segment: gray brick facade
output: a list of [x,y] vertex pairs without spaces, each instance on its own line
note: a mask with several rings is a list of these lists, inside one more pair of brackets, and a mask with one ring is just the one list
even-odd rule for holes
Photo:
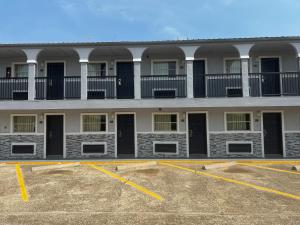
[[[0,135],[0,160],[13,159],[43,159],[44,151],[44,135]],[[36,150],[34,155],[12,155],[11,152],[11,147],[12,143],[35,143],[36,145]]]
[[[210,156],[213,158],[262,158],[262,146],[261,133],[212,133],[209,135],[210,145]],[[253,143],[253,154],[227,154],[226,151],[226,141],[252,141]]]
[[[101,158],[114,158],[115,156],[115,135],[113,134],[81,134],[71,135],[67,134],[66,137],[66,158],[69,159],[80,159]],[[82,155],[81,152],[81,146],[82,142],[106,142],[107,144],[107,154],[105,155]]]
[[286,157],[291,158],[300,158],[300,133],[285,133],[285,137],[286,151]]
[[[187,156],[186,135],[187,134],[180,134],[174,133],[166,134],[144,133],[138,133],[137,136],[138,154],[138,158],[186,158]],[[179,152],[178,155],[174,154],[170,155],[171,154],[153,154],[153,141],[157,141],[168,142],[168,141],[173,142],[177,141],[178,143],[178,148]]]

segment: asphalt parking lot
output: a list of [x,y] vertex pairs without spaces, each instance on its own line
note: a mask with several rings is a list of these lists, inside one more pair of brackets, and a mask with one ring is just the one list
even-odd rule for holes
[[51,169],[43,171],[32,171],[32,167],[38,167],[49,162],[10,162],[10,164],[0,164],[0,224],[124,224],[256,224],[300,224],[300,172],[290,171],[291,165],[300,164],[300,161],[243,161],[235,165],[225,168],[206,170],[201,169],[202,165],[217,163],[213,161],[193,161],[183,160],[165,161],[161,160],[158,165],[148,169],[125,172],[116,172],[115,167],[119,164],[133,163],[124,161],[90,162],[83,162],[77,166],[60,169]]

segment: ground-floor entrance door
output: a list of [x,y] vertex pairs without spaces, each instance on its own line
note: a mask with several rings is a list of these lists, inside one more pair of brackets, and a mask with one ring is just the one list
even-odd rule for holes
[[129,158],[134,157],[135,151],[135,127],[134,114],[117,114],[117,149],[118,157],[125,158]]
[[47,158],[62,158],[63,156],[64,142],[64,116],[62,115],[46,115],[46,154]]
[[263,125],[264,145],[264,149],[265,157],[274,158],[283,156],[283,150],[282,129],[282,117],[281,113],[269,112],[271,113],[263,113]]
[[189,151],[189,156],[192,158],[200,158],[207,157],[207,133],[206,114],[204,113],[189,113],[188,116],[188,131]]

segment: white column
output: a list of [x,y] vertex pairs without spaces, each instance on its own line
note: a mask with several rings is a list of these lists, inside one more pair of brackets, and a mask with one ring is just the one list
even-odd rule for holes
[[28,100],[35,100],[35,91],[36,93],[35,86],[36,69],[36,63],[28,63]]
[[135,99],[141,99],[141,70],[142,56],[146,48],[144,47],[128,47],[127,49],[130,51],[133,57],[134,67],[134,89]]
[[28,72],[28,100],[35,100],[36,91],[35,86],[35,80],[37,68],[37,59],[38,55],[42,49],[23,49],[23,51],[26,55],[27,56]]
[[93,48],[75,48],[74,50],[78,53],[79,57],[79,61],[81,70],[81,100],[87,100],[87,95],[88,83],[87,79],[88,73],[88,67],[89,57],[90,53],[95,49]]
[[194,98],[194,93],[193,74],[193,67],[194,57],[196,50],[201,46],[179,46],[177,47],[181,48],[185,55],[186,64],[187,82],[187,98]]
[[248,97],[250,96],[249,87],[249,58],[241,58],[241,65],[242,69],[241,67],[242,77],[243,97]]
[[135,99],[141,99],[141,60],[134,59],[134,89]]
[[238,45],[234,45],[237,49],[239,51],[241,62],[242,81],[243,97],[248,97],[250,96],[249,89],[249,54],[250,50],[253,46],[253,44],[236,44]]
[[187,59],[186,58],[186,63],[187,79],[187,97],[189,98],[193,98],[194,96],[194,92],[193,75],[193,61],[195,60]]
[[88,80],[87,82],[88,68],[88,63],[86,62],[80,62],[81,70],[81,100],[87,100],[87,86]]

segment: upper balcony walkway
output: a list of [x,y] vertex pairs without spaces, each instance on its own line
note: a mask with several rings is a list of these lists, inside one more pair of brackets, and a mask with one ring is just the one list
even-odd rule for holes
[[180,99],[184,98],[193,99],[233,98],[256,97],[300,96],[300,80],[299,63],[300,39],[295,41],[279,40],[262,40],[238,43],[234,42],[203,43],[190,45],[183,42],[146,44],[126,45],[73,46],[67,45],[17,46],[0,46],[0,100],[29,100],[33,101],[50,100],[79,100],[102,99]]

